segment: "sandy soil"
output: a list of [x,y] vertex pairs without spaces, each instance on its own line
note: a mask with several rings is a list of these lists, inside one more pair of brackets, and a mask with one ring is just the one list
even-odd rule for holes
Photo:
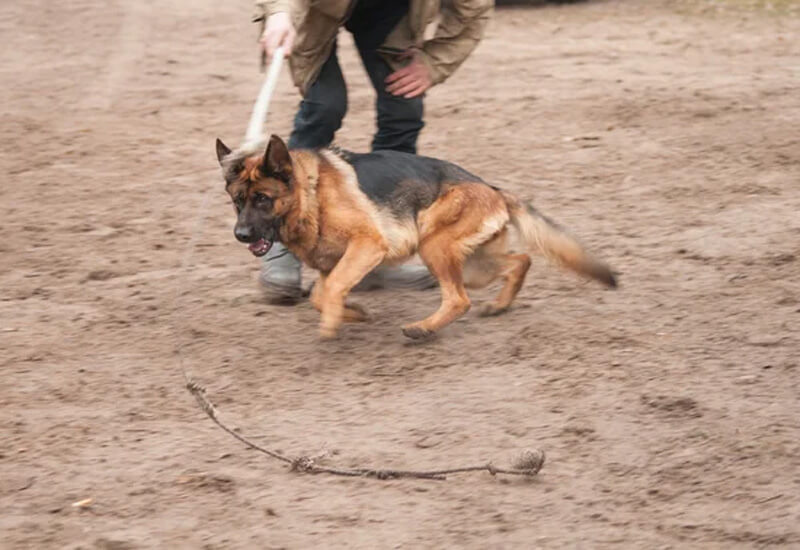
[[[451,81],[430,93],[421,151],[452,160],[522,195],[571,229],[622,273],[622,290],[611,293],[538,262],[511,313],[488,321],[470,314],[429,345],[407,345],[398,327],[435,309],[439,293],[379,292],[358,297],[376,316],[370,325],[346,327],[339,342],[322,344],[316,338],[317,315],[308,304],[289,309],[261,303],[254,260],[232,237],[233,217],[215,164],[214,137],[237,143],[260,84],[248,1],[2,3],[2,171],[6,178],[0,190],[0,548],[406,548],[429,547],[577,548],[800,547],[800,133],[798,13],[713,9],[672,3],[615,1],[499,11],[482,46]],[[206,419],[182,387],[172,319],[185,336],[187,368],[207,388],[227,420],[258,442],[291,454],[331,452],[331,464],[421,468],[509,460],[522,448],[540,447],[549,461],[532,482],[473,474],[442,482],[347,479],[296,474],[237,443]],[[372,93],[346,36],[341,51],[351,88],[351,110],[339,142],[360,151],[368,145],[373,123]],[[297,99],[285,77],[272,110],[270,129],[286,135]],[[191,249],[187,273],[180,267]]]

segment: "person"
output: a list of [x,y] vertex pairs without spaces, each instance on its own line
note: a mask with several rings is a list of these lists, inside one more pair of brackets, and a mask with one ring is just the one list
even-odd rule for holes
[[[259,45],[269,59],[280,46],[288,58],[292,77],[302,96],[288,143],[289,148],[322,148],[330,145],[347,111],[347,89],[337,56],[337,35],[341,26],[352,34],[359,55],[376,93],[377,128],[372,141],[372,150],[388,149],[416,153],[418,137],[423,127],[423,96],[429,88],[446,80],[469,56],[481,39],[493,5],[491,0],[379,0],[256,0],[257,18],[265,25]],[[302,296],[300,261],[277,243],[264,258],[260,278],[267,299],[273,303],[294,303]],[[359,285],[361,289],[381,287],[429,288],[435,285],[435,280],[423,266],[404,266],[400,268],[376,269]]]

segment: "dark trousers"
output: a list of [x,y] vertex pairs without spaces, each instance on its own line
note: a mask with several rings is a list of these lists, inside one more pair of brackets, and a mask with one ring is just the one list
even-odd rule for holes
[[[422,96],[410,99],[395,96],[385,91],[385,78],[393,71],[376,50],[408,10],[408,1],[384,0],[379,1],[359,0],[345,26],[352,34],[361,59],[376,92],[377,131],[372,142],[372,150],[387,149],[415,153],[418,135],[423,127],[423,101]],[[302,101],[294,121],[294,127],[288,143],[289,148],[318,148],[330,145],[347,111],[347,91],[334,43],[334,48],[322,68],[319,75]]]

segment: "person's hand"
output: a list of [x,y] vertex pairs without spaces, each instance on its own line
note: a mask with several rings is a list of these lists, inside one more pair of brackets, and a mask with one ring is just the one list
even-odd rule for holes
[[260,42],[261,46],[270,59],[277,48],[283,45],[284,49],[284,54],[287,58],[292,50],[296,35],[296,33],[291,21],[289,13],[284,12],[278,12],[268,17]]
[[404,54],[399,59],[410,59],[408,65],[394,72],[387,77],[385,81],[387,85],[386,90],[390,93],[397,96],[401,96],[407,99],[413,98],[421,95],[432,86],[432,79],[428,69],[421,59],[418,51],[412,50]]

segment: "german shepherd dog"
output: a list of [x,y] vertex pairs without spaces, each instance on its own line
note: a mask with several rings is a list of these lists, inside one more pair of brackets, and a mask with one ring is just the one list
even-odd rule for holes
[[481,288],[499,277],[505,281],[497,297],[482,308],[482,315],[497,315],[507,310],[520,289],[531,264],[529,253],[509,253],[509,229],[515,229],[527,251],[540,253],[553,261],[613,288],[617,280],[608,266],[587,254],[579,243],[553,222],[511,194],[490,185],[456,165],[432,158],[385,150],[360,155],[331,149],[290,151],[279,137],[272,135],[265,149],[233,151],[217,139],[216,149],[229,193],[238,215],[233,234],[257,256],[266,254],[274,242],[281,242],[304,263],[321,274],[310,295],[311,304],[321,312],[320,336],[333,339],[342,322],[364,321],[367,317],[362,307],[345,301],[350,290],[366,275],[380,264],[398,264],[418,253],[441,287],[442,301],[439,310],[423,320],[402,326],[403,334],[412,339],[427,338],[467,312],[471,303],[464,287]]

